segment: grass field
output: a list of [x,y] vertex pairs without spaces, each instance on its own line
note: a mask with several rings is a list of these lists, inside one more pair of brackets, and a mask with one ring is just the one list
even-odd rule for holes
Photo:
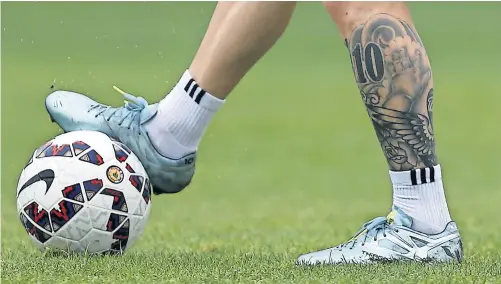
[[204,33],[215,3],[2,3],[1,15],[2,103],[2,177],[1,184],[2,282],[7,283],[158,283],[170,282],[201,283],[269,282],[278,283],[359,283],[370,282],[393,283],[501,283],[501,225],[498,219],[501,213],[501,128],[501,97],[497,89],[501,68],[501,3],[411,3],[414,18],[433,64],[436,91],[434,112],[439,158],[444,170],[446,189],[452,214],[460,226],[465,248],[464,264],[435,266],[414,264],[303,268],[294,266],[295,258],[301,253],[331,246],[346,240],[368,219],[387,213],[391,204],[391,188],[385,162],[354,83],[347,53],[334,25],[319,3],[300,3],[289,28],[279,42],[239,85],[210,127],[201,146],[197,174],[191,187],[177,195],[155,196],[151,218],[143,236],[124,257],[67,258],[60,256],[45,256],[35,249],[16,216],[15,191],[18,176],[32,150],[60,132],[57,126],[51,123],[42,103],[54,79],[57,87],[85,92],[105,103],[120,105],[123,99],[110,88],[115,84],[132,93],[156,102],[171,88],[188,65]]

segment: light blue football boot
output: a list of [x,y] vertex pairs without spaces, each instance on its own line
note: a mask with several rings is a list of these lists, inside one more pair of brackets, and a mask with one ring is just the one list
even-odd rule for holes
[[194,174],[196,153],[190,154],[180,159],[172,159],[161,155],[152,144],[147,133],[142,125],[156,115],[158,104],[149,105],[145,99],[128,94],[115,87],[126,99],[125,106],[116,108],[101,104],[82,94],[60,90],[52,92],[46,99],[45,104],[53,122],[55,122],[66,132],[81,130],[89,130],[102,132],[113,138],[118,140],[130,148],[141,161],[150,178],[155,194],[179,192],[189,184]]
[[413,219],[397,208],[393,208],[392,212],[386,217],[378,217],[366,223],[354,237],[345,243],[335,247],[302,255],[297,260],[297,264],[302,265],[329,264],[363,264],[399,261],[434,262],[461,262],[463,257],[463,251],[461,238],[457,226],[454,222],[449,222],[441,233],[431,235],[422,233],[411,229]]

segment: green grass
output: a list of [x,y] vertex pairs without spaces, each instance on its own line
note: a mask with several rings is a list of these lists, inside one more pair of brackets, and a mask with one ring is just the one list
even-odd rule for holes
[[16,216],[15,191],[18,176],[32,150],[60,132],[56,125],[50,123],[42,103],[55,77],[58,87],[85,92],[106,103],[121,104],[123,99],[110,88],[114,84],[156,102],[173,86],[194,55],[210,18],[214,3],[27,3],[2,3],[2,146],[2,217],[2,282],[7,283],[154,283],[169,282],[202,283],[208,282],[351,283],[375,282],[394,283],[501,283],[501,228],[498,217],[501,213],[500,145],[501,97],[499,93],[501,3],[411,3],[413,15],[434,67],[435,87],[435,120],[439,158],[444,169],[447,194],[452,215],[458,223],[464,240],[465,260],[461,266],[413,264],[301,268],[294,265],[295,257],[301,253],[334,245],[346,240],[368,219],[386,213],[391,204],[391,191],[386,164],[354,84],[347,52],[336,29],[319,3],[300,3],[289,28],[283,38],[240,84],[212,123],[201,145],[197,174],[191,187],[179,194],[155,197],[150,221],[143,236],[124,257],[68,257],[44,255],[34,248]]

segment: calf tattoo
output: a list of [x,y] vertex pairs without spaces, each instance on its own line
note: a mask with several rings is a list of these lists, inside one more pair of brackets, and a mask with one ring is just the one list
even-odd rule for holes
[[349,49],[355,78],[375,131],[391,170],[399,171],[437,165],[432,118],[433,96],[433,84],[431,68],[425,49],[417,33],[412,30],[408,24],[387,14],[379,14],[374,16],[366,23],[355,28],[346,44]]

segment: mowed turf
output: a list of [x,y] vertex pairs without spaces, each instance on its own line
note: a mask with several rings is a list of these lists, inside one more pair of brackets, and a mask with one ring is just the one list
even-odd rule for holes
[[411,3],[416,24],[430,56],[435,78],[435,124],[439,158],[444,170],[446,189],[452,215],[459,224],[464,243],[465,259],[462,265],[430,265],[412,264],[302,268],[294,264],[295,258],[302,253],[335,245],[348,239],[367,220],[387,213],[391,205],[391,187],[385,162],[354,83],[348,55],[335,27],[319,3],[300,3],[285,35],[238,86],[209,128],[201,145],[196,176],[192,185],[180,194],[154,197],[151,218],[143,236],[127,254],[121,257],[70,257],[45,255],[35,249],[16,215],[15,194],[18,175],[34,149],[60,132],[46,114],[43,102],[55,78],[57,88],[84,92],[105,103],[120,105],[124,99],[110,87],[115,84],[129,92],[157,102],[172,87],[190,62],[204,33],[216,3],[2,3],[2,78],[2,190],[2,282],[9,283],[157,283],[171,282],[200,283],[270,282],[281,283],[353,283],[374,282],[471,283],[500,282],[501,212],[500,145],[501,97],[499,93],[501,3]]

